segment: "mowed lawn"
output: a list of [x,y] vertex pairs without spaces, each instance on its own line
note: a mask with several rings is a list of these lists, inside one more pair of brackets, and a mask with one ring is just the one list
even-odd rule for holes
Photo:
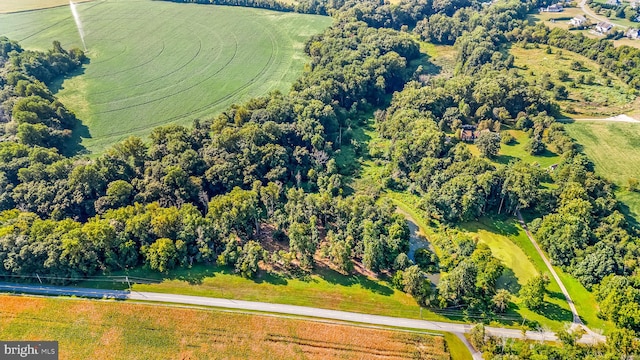
[[[31,340],[54,339],[59,341],[59,359],[288,359],[326,359],[330,358],[351,359],[375,358],[394,359],[450,359],[445,338],[440,336],[334,324],[267,316],[109,301],[78,300],[59,298],[40,298],[0,295],[0,339]],[[459,349],[459,344],[454,343],[452,348]]]
[[627,205],[629,213],[634,216],[636,220],[640,220],[640,193],[627,191],[626,187],[629,179],[634,178],[640,180],[640,123],[631,123],[596,121],[578,121],[565,125],[567,132],[583,146],[583,150],[594,163],[596,172],[617,184],[620,188],[618,195],[619,199]]
[[[214,266],[195,266],[190,269],[175,269],[165,276],[142,269],[131,271],[128,275],[143,278],[152,278],[158,281],[134,284],[132,290],[192,295],[295,305],[399,317],[446,321],[445,317],[426,310],[422,311],[413,297],[394,288],[388,282],[359,275],[344,276],[319,264],[313,274],[300,278],[288,278],[261,272],[256,279],[244,279],[228,269]],[[78,284],[82,287],[114,287],[110,282],[87,282]]]
[[[312,35],[319,33],[331,24],[332,18],[237,7],[185,4],[146,0],[135,1],[105,0],[78,4],[77,8],[83,25],[90,63],[78,74],[53,87],[61,101],[73,110],[86,127],[76,129],[84,139],[82,145],[92,152],[99,152],[113,143],[131,135],[145,136],[156,126],[166,124],[190,125],[194,119],[210,117],[231,105],[274,90],[288,91],[292,82],[300,75],[307,60],[303,52],[304,41]],[[0,15],[0,33],[20,42],[25,48],[48,49],[53,40],[59,40],[65,48],[83,46],[68,6],[42,10]]]
[[[472,237],[477,238],[479,242],[484,243],[490,248],[494,256],[503,262],[505,269],[503,275],[498,280],[498,288],[505,288],[514,294],[513,302],[507,315],[517,315],[528,321],[533,321],[554,331],[562,329],[566,323],[572,321],[572,316],[568,304],[562,294],[558,285],[551,276],[543,261],[527,237],[524,231],[514,219],[483,217],[476,221],[460,225],[462,229],[469,232]],[[550,278],[550,282],[544,304],[540,310],[532,311],[521,305],[521,300],[518,295],[519,289],[532,278],[541,274],[545,274]]]
[[[543,169],[544,169],[560,161],[560,156],[549,149],[538,155],[531,155],[526,149],[527,144],[530,140],[528,136],[524,131],[518,130],[507,130],[514,136],[515,141],[509,145],[501,143],[498,156],[489,160],[498,166],[507,165],[511,162],[519,160],[529,164],[537,164]],[[477,156],[480,156],[480,152],[475,144],[471,143],[467,145],[471,153]]]

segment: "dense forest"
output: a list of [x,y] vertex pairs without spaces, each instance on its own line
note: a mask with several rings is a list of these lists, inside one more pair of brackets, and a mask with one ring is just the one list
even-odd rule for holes
[[[244,6],[332,15],[335,23],[322,34],[310,38],[304,49],[311,62],[288,94],[276,92],[233,106],[213,118],[197,120],[191,128],[172,125],[156,128],[147,139],[130,137],[92,159],[71,155],[75,118],[47,88],[51,81],[80,67],[86,56],[79,49],[65,50],[56,41],[48,52],[26,51],[10,39],[0,38],[0,210],[0,278],[28,278],[36,274],[61,282],[143,266],[162,272],[199,263],[229,266],[245,277],[255,277],[260,267],[289,273],[312,270],[318,260],[328,260],[337,271],[349,274],[356,265],[390,279],[396,287],[414,296],[421,305],[437,308],[455,307],[492,316],[507,309],[511,293],[496,286],[504,267],[489,248],[457,230],[454,225],[488,215],[525,213],[532,220],[530,227],[553,263],[574,276],[597,296],[600,317],[613,321],[620,329],[613,337],[614,348],[588,348],[577,345],[570,334],[562,339],[565,349],[544,345],[529,347],[516,343],[507,346],[490,339],[477,345],[493,357],[600,358],[617,349],[628,355],[640,350],[634,338],[640,331],[640,235],[621,212],[612,183],[594,174],[594,166],[554,118],[560,112],[556,101],[564,94],[549,95],[549,79],[527,80],[516,71],[506,49],[513,44],[556,47],[584,55],[636,89],[640,89],[640,50],[572,34],[568,31],[529,25],[526,15],[547,1],[503,1],[490,5],[464,0],[405,0],[394,6],[380,1],[302,1],[295,6],[273,1],[199,1],[190,2]],[[409,228],[390,201],[379,195],[387,188],[419,196],[419,207],[441,231],[432,241],[446,251],[438,256],[425,248],[409,260]],[[502,129],[519,129],[528,135],[527,149],[534,155],[551,148],[562,158],[553,171],[517,160],[501,167],[492,162],[502,142],[512,141]],[[420,51],[419,40],[455,46],[457,54],[453,73],[433,76],[426,71],[429,61]],[[381,188],[356,193],[349,185],[359,156],[373,159],[385,167]],[[391,145],[383,151],[366,149],[353,134],[373,115],[376,132]],[[520,289],[526,307],[539,309],[548,279],[538,276]],[[485,129],[475,141],[481,156],[475,156],[459,138],[465,125]],[[272,239],[290,250],[268,251],[264,239]],[[445,272],[437,287],[425,277],[425,273]],[[355,155],[346,161],[336,160],[351,152]]]

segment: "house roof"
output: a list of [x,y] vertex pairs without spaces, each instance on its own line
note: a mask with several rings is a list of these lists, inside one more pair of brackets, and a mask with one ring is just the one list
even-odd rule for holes
[[610,23],[606,22],[599,22],[597,25],[597,27],[608,30],[612,28],[614,26]]

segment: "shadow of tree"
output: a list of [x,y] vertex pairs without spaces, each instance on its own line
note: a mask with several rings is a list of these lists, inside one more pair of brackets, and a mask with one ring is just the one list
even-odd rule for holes
[[553,303],[544,302],[540,308],[534,311],[539,314],[549,319],[557,321],[566,322],[570,322],[574,319],[571,311],[562,308],[558,305]]
[[363,275],[358,274],[356,275],[345,275],[324,266],[319,266],[316,271],[316,274],[326,281],[332,284],[350,287],[350,286],[359,285],[363,288],[373,292],[374,293],[386,296],[390,296],[394,293],[393,289],[379,282],[373,280]]
[[[83,122],[74,116],[71,127],[71,134],[68,140],[66,141],[62,150],[62,154],[69,157],[82,154],[87,154],[88,152],[86,148],[81,145],[82,139],[91,137],[89,129]],[[87,59],[81,67],[66,75],[54,79],[48,86],[49,90],[55,95],[59,92],[64,89],[64,82],[69,79],[85,74],[85,65],[90,63],[90,59]]]
[[509,290],[508,291],[513,294],[517,294],[521,287],[515,274],[512,269],[506,267],[503,271],[502,275],[498,278],[497,283],[497,288]]

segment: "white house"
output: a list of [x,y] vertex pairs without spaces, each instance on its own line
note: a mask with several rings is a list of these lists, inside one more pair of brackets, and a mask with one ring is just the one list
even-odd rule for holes
[[606,22],[600,22],[596,25],[595,30],[598,32],[602,34],[605,34],[609,32],[613,27],[614,26],[610,23]]
[[585,25],[587,21],[587,19],[584,15],[581,15],[574,17],[569,21],[570,25],[572,25],[578,27]]
[[551,5],[550,5],[545,8],[541,8],[541,12],[562,12],[563,10],[563,6],[559,4],[553,4]]
[[640,36],[640,30],[632,28],[630,28],[626,33],[625,31],[625,36],[631,39],[638,39]]

